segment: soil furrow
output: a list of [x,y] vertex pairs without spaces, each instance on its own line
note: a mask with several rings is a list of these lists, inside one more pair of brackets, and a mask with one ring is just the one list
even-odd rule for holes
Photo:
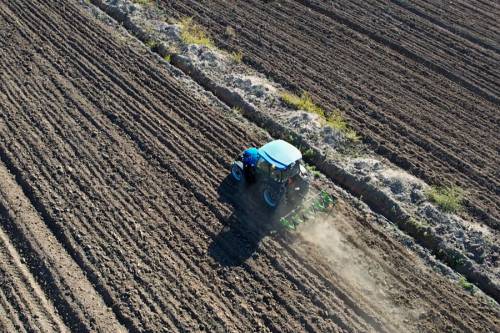
[[[427,282],[437,292],[412,292],[409,297],[396,290],[390,295],[401,300],[405,310],[415,295],[425,299],[422,304],[431,304],[424,319],[414,318],[418,324],[395,323],[367,297],[348,282],[317,253],[298,251],[281,232],[276,232],[260,203],[227,178],[229,163],[244,147],[264,143],[252,131],[252,125],[227,116],[227,111],[212,107],[207,96],[200,97],[164,63],[132,41],[128,44],[117,42],[115,32],[82,11],[79,4],[67,1],[38,3],[24,0],[0,5],[0,15],[10,34],[6,44],[0,43],[2,81],[0,85],[0,154],[26,195],[26,204],[38,211],[40,231],[51,236],[73,264],[75,272],[84,276],[101,303],[112,309],[111,315],[130,331],[390,331],[408,331],[415,327],[427,332],[433,327],[486,331],[494,322],[494,312],[484,312],[483,323],[477,323],[479,299],[467,298],[468,304],[461,301],[462,291],[451,294],[432,273],[426,276]],[[379,260],[397,287],[410,288],[411,283],[393,276],[401,271],[408,277],[414,271],[413,257],[385,250],[388,241],[366,226],[356,222],[361,239],[378,251],[372,262]],[[80,314],[86,303],[59,292],[58,281],[68,277],[42,260],[33,269],[42,268],[57,280],[43,290],[56,286],[53,293],[47,293],[59,311],[66,305],[83,326],[87,323]],[[12,212],[9,225],[33,263],[43,257],[40,243],[23,226],[23,220]],[[395,259],[403,268],[397,272],[382,264]],[[328,61],[329,56],[313,51],[311,61]],[[293,29],[297,47],[305,43],[304,35]],[[441,289],[450,294],[450,302],[438,300]],[[306,81],[321,77],[321,70],[316,67]],[[351,215],[360,217],[367,213],[352,208]],[[348,94],[359,94],[359,89],[343,89]],[[108,322],[96,317],[96,328]],[[260,3],[251,15],[267,7]],[[463,312],[463,318],[456,315],[454,307]],[[394,76],[387,75],[383,82],[387,84]],[[411,98],[420,99],[417,88]],[[417,286],[422,288],[423,280],[416,279]],[[289,7],[279,20],[290,14]],[[287,47],[288,41],[284,40],[280,47]],[[323,187],[327,180],[317,180]],[[272,15],[280,15],[275,7]],[[485,129],[495,128],[485,123]]]
[[[500,53],[500,48],[494,38],[493,41],[486,36],[489,29],[477,29],[477,25],[465,26],[468,24],[468,20],[462,19],[458,21],[454,15],[450,15],[450,11],[447,11],[445,15],[453,18],[444,18],[443,15],[438,12],[431,9],[433,7],[425,7],[426,3],[412,4],[398,0],[392,0],[391,2],[406,9],[412,13],[420,17],[429,21],[429,22],[460,36],[487,49]],[[475,20],[475,23],[479,23],[482,21],[486,21],[484,13],[481,13],[481,20]],[[495,20],[489,22],[491,27],[495,24]],[[473,32],[475,27],[478,31],[478,33]],[[423,10],[419,10],[420,6]],[[495,38],[494,34],[492,37]]]
[[[419,52],[419,47],[413,47],[408,43],[401,43],[398,36],[393,38],[391,35],[384,36],[377,31],[384,31],[384,27],[375,26],[371,28],[369,24],[363,24],[365,20],[362,19],[363,15],[367,9],[358,11],[362,13],[353,15],[347,11],[340,13],[314,1],[304,0],[299,0],[298,2],[309,8],[329,17],[344,24],[350,28],[369,37],[375,41],[425,66],[436,73],[444,76],[474,93],[479,95],[489,100],[498,106],[500,102],[495,90],[486,90],[476,85],[474,81],[471,82],[468,78],[456,72],[453,67],[446,64],[446,58],[441,58],[439,62],[432,61],[434,55],[429,52]],[[415,34],[413,31],[410,36],[411,39]],[[407,39],[402,36],[402,40]],[[469,53],[472,51],[469,47]],[[401,28],[398,33],[402,32]],[[446,47],[443,49],[450,49]],[[349,9],[358,10],[353,8]]]
[[4,294],[3,290],[0,288],[0,327],[3,331],[8,332],[15,332],[13,331],[22,332],[26,332],[21,322],[17,316],[15,311],[7,298]]

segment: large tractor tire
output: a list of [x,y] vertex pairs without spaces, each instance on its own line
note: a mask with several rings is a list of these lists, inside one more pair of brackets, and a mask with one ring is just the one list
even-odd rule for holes
[[262,196],[265,203],[269,208],[274,209],[279,205],[282,198],[282,192],[274,186],[267,184],[265,184],[262,188]]
[[236,161],[232,164],[231,169],[231,173],[232,177],[235,181],[239,182],[243,181],[244,177],[244,170],[243,163],[240,161]]

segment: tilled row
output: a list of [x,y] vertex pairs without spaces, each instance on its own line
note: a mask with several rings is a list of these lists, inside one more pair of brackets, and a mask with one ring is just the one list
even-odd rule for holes
[[[172,16],[178,17],[195,15],[201,24],[209,29],[220,45],[242,50],[246,61],[284,85],[293,89],[309,91],[318,102],[330,110],[340,107],[354,126],[377,151],[411,172],[431,183],[457,184],[470,190],[470,211],[496,228],[499,204],[497,197],[499,183],[496,168],[495,149],[499,138],[496,129],[499,120],[496,105],[476,95],[422,63],[371,39],[346,22],[312,10],[291,0],[283,3],[252,1],[240,1],[232,3],[229,11],[225,2],[216,0],[202,2],[186,0],[181,2],[162,2],[161,6]],[[430,28],[429,38],[439,39],[440,34]],[[228,25],[236,30],[235,38],[226,32]]]
[[[39,4],[15,3],[2,8],[1,17],[18,29],[17,48],[4,55],[3,69],[1,137],[7,165],[29,184],[28,192],[68,251],[88,274],[102,293],[108,293],[116,314],[129,328],[170,329],[252,329],[262,321],[278,330],[334,330],[339,325],[351,329],[367,330],[370,324],[360,317],[341,314],[350,311],[331,291],[323,292],[319,279],[300,266],[294,257],[284,252],[279,256],[300,274],[311,277],[303,280],[320,294],[305,295],[272,262],[271,253],[277,253],[275,241],[262,242],[262,255],[233,269],[225,269],[206,254],[231,207],[220,202],[216,188],[225,175],[227,159],[242,148],[242,143],[252,142],[238,123],[220,119],[218,114],[196,101],[168,78],[168,74],[149,70],[146,77],[142,68],[151,67],[152,61],[131,52],[126,54],[112,50],[114,42],[104,32],[88,26],[86,18],[70,5],[62,9]],[[248,235],[238,234],[236,239],[222,240],[215,246],[230,254],[234,247],[249,244]],[[312,319],[325,308],[337,309],[337,319]],[[267,298],[268,307],[250,301]],[[23,63],[29,64],[26,74],[18,75]],[[43,49],[29,50],[33,45],[44,45]],[[65,20],[71,14],[71,28]],[[320,298],[322,303],[313,303],[313,298]],[[118,64],[124,55],[126,64]],[[128,67],[129,74],[119,70]],[[231,277],[239,283],[230,283]],[[356,304],[355,311],[362,313]]]
[[[177,83],[151,54],[118,43],[108,31],[80,12],[77,6],[70,2],[52,3],[23,1],[0,5],[0,17],[10,29],[9,47],[1,49],[0,120],[0,155],[56,237],[80,267],[122,324],[132,331],[238,330],[305,331],[407,331],[391,321],[369,296],[341,278],[318,255],[297,251],[289,240],[267,235],[265,225],[268,219],[256,204],[232,201],[238,188],[226,180],[228,161],[246,145],[261,143],[245,129],[245,125],[209,107]],[[397,282],[393,287],[404,307],[412,307],[412,298],[422,297],[428,316],[417,319],[424,331],[457,327],[466,332],[490,329],[498,324],[495,314],[483,307],[481,302],[448,285],[446,281],[415,265],[415,259],[353,208],[339,206],[349,218],[341,223],[356,225],[361,248],[379,249],[374,261],[386,266]]]
[[390,2],[378,0],[360,1],[345,1],[328,4],[320,1],[312,0],[298,0],[302,4],[336,20],[341,20],[355,29],[361,28],[360,32],[364,33],[380,42],[409,57],[423,64],[431,70],[443,75],[472,91],[499,103],[496,87],[500,74],[498,67],[500,56],[497,52],[488,50],[452,33],[445,31],[431,22],[425,20],[404,8]]
[[[5,332],[20,332],[41,331],[64,332],[68,331],[61,319],[55,311],[51,303],[47,299],[22,262],[22,257],[15,251],[6,234],[0,228],[0,331]],[[5,224],[1,215],[0,217],[0,224]]]
[[450,3],[439,1],[423,1],[421,0],[409,2],[398,0],[392,0],[391,2],[404,8],[424,19],[464,38],[485,48],[493,50],[498,53],[500,50],[500,45],[497,32],[500,28],[500,24],[498,20],[500,13],[500,6],[494,1],[477,1],[461,0]]

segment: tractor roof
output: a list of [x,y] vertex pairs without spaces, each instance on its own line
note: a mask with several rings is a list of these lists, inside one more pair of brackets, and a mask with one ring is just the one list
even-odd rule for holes
[[281,140],[275,140],[266,144],[259,149],[259,153],[261,157],[271,164],[276,166],[276,168],[281,169],[285,169],[293,163],[302,158],[301,152],[295,147],[289,143],[285,141]]

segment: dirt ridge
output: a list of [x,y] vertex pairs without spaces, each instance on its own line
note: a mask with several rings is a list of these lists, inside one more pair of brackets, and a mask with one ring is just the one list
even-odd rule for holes
[[[2,223],[20,250],[27,255],[26,259],[29,265],[31,272],[35,272],[35,277],[48,295],[50,295],[67,326],[73,330],[81,332],[87,332],[97,328],[104,331],[123,331],[123,327],[117,323],[113,316],[109,316],[109,311],[100,301],[93,288],[83,275],[75,268],[75,264],[65,251],[57,246],[58,242],[54,239],[51,232],[43,227],[47,221],[42,222],[38,216],[29,198],[24,196],[23,190],[30,192],[29,188],[20,189],[4,164],[0,164],[0,173],[2,180],[2,186],[0,190],[0,209],[3,218]],[[3,163],[6,156],[0,150],[0,156]],[[72,289],[71,286],[79,286],[79,289]],[[105,323],[106,329],[100,324]],[[72,272],[68,276],[67,272]]]
[[[139,331],[341,331],[375,331],[378,327],[387,332],[443,330],[452,325],[470,332],[490,330],[498,324],[497,311],[426,268],[410,253],[386,249],[402,249],[394,239],[379,240],[365,223],[378,230],[377,215],[351,206],[352,198],[325,179],[319,180],[319,186],[329,186],[338,197],[348,219],[343,223],[356,225],[367,246],[381,250],[377,258],[392,265],[395,258],[406,277],[396,282],[394,299],[404,308],[412,308],[415,297],[427,304],[425,316],[396,325],[371,303],[369,295],[355,289],[331,270],[320,255],[297,252],[280,234],[270,234],[265,227],[269,221],[257,205],[238,199],[238,187],[227,179],[230,162],[247,144],[259,145],[270,139],[255,132],[255,126],[243,121],[224,107],[215,107],[179,78],[180,74],[133,40],[125,40],[87,14],[75,2],[44,2],[26,1],[1,3],[0,14],[10,30],[9,45],[2,44],[0,95],[0,150],[15,171],[19,182],[29,189],[31,200],[39,203],[51,221],[66,235],[65,246],[83,259],[86,268],[109,293],[113,311]],[[434,295],[434,287],[447,301],[443,302]],[[375,220],[367,223],[366,215]]]

